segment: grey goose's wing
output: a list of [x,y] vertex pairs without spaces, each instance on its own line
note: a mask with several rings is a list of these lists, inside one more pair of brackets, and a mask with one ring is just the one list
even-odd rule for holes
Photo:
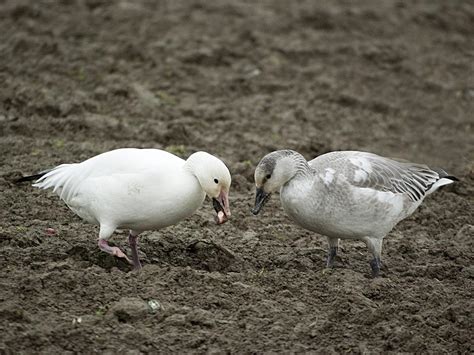
[[347,157],[349,165],[348,169],[349,181],[354,186],[365,188],[370,188],[381,191],[388,191],[403,194],[409,197],[414,202],[421,200],[426,194],[430,193],[433,186],[437,181],[444,177],[449,177],[443,170],[436,171],[424,165],[390,159],[368,153],[356,152],[351,156]]

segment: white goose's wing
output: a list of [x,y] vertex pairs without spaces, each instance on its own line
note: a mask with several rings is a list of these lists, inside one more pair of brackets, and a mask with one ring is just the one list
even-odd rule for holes
[[436,171],[425,165],[399,161],[379,156],[374,154],[361,152],[352,152],[346,156],[348,165],[346,172],[346,177],[351,184],[358,187],[369,188],[380,191],[387,191],[408,196],[410,200],[414,202],[422,200],[426,195],[434,191],[440,186],[453,182],[443,170]]
[[126,148],[110,151],[93,157],[81,163],[60,165],[48,171],[40,178],[36,182],[34,186],[45,189],[53,188],[53,192],[57,193],[66,203],[74,196],[80,187],[82,182],[90,178],[103,177],[111,177],[116,175],[131,174],[137,174],[152,170],[161,170],[165,171],[171,168],[182,166],[185,162],[180,158],[167,152],[155,149],[143,149]]

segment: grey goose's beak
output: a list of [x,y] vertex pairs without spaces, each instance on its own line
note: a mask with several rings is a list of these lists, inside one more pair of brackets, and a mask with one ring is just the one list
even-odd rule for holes
[[263,207],[268,200],[271,195],[271,193],[267,193],[262,189],[264,188],[257,188],[256,191],[255,205],[253,209],[250,211],[255,215],[257,215]]

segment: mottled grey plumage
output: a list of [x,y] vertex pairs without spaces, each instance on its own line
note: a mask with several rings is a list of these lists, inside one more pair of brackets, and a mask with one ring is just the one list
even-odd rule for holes
[[382,240],[397,223],[414,212],[426,196],[442,185],[452,183],[455,178],[449,176],[442,170],[434,170],[424,165],[399,161],[364,152],[352,151],[330,152],[308,162],[299,153],[289,150],[273,152],[264,157],[257,167],[255,173],[255,181],[259,192],[254,213],[258,213],[269,193],[279,190],[283,208],[292,219],[305,228],[327,236],[330,246],[328,266],[332,264],[339,238],[346,239],[359,239],[365,241],[374,258],[371,263],[374,274],[378,274],[382,244]]

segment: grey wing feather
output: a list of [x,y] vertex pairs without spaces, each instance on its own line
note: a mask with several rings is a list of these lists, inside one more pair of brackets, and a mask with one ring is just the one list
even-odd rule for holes
[[351,183],[356,186],[361,187],[372,188],[381,191],[389,191],[395,193],[399,193],[407,195],[413,201],[418,201],[423,198],[430,188],[440,177],[437,172],[424,165],[406,162],[402,162],[369,154],[356,157],[360,159],[366,159],[370,166],[370,170],[361,165],[356,165],[356,169],[363,169],[367,174],[365,179],[354,179]]

